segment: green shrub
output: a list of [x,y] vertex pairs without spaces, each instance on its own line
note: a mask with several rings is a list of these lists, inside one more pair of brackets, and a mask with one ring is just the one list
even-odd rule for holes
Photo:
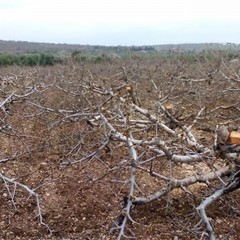
[[20,54],[22,55],[16,54],[0,54],[0,66],[20,65],[25,66],[42,66],[53,65],[57,63],[62,63],[63,59],[59,56],[49,53],[29,53],[27,54]]

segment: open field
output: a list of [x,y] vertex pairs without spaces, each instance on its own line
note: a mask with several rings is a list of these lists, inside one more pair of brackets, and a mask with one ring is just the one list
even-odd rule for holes
[[[1,210],[0,227],[0,239],[124,239],[129,236],[139,239],[169,239],[179,240],[208,239],[208,235],[214,232],[216,239],[240,239],[240,217],[239,186],[239,156],[227,159],[228,152],[214,148],[216,126],[225,124],[230,130],[237,130],[240,125],[240,61],[228,61],[217,52],[212,59],[205,58],[189,61],[179,58],[157,58],[113,59],[94,63],[69,61],[61,65],[41,67],[13,66],[0,68],[1,123],[0,168],[0,206]],[[219,189],[224,191],[206,209],[207,219],[201,218],[199,205],[209,196]],[[210,224],[214,230],[205,229]]]

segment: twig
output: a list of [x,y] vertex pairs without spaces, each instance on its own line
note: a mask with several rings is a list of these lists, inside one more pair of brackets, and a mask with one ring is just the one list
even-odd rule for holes
[[0,108],[2,108],[9,100],[10,102],[10,100],[14,94],[16,92],[12,92],[7,98],[0,103]]
[[[6,182],[8,182],[12,184],[14,184],[15,188],[18,186],[22,188],[27,191],[30,195],[30,196],[34,196],[36,200],[36,202],[38,214],[37,216],[38,216],[40,224],[47,228],[47,229],[51,235],[53,232],[53,231],[49,226],[49,225],[44,222],[43,219],[42,212],[40,204],[40,200],[39,196],[35,191],[31,189],[27,186],[13,179],[9,178],[5,176],[0,173],[0,179],[1,177],[4,182],[6,186]],[[13,194],[12,194],[8,188],[7,186],[8,193],[10,193],[10,197],[11,197],[13,204],[14,202],[14,198],[13,200],[15,193],[15,189]],[[15,207],[15,204],[14,205]]]

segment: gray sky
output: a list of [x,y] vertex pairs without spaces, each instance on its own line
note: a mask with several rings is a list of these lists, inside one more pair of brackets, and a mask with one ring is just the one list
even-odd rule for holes
[[146,45],[176,43],[220,42],[222,43],[227,42],[240,43],[240,0],[126,0],[0,0],[0,39],[7,40],[17,40],[43,42],[88,44],[95,45]]

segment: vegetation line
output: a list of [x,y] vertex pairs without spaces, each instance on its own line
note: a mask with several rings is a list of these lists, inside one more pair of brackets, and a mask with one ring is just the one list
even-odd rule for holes
[[154,48],[140,47],[135,47],[123,48],[124,47],[109,48],[93,47],[90,49],[63,51],[60,50],[51,52],[49,51],[44,52],[40,51],[33,52],[27,53],[20,53],[0,52],[0,66],[10,66],[14,65],[21,66],[49,66],[57,64],[65,64],[70,62],[77,63],[92,63],[96,64],[102,62],[107,62],[111,63],[120,59],[125,60],[147,60],[152,59],[170,61],[174,63],[179,61],[187,63],[193,63],[200,62],[200,63],[219,60],[219,55],[223,58],[228,60],[240,58],[240,50],[236,51],[236,49],[227,49],[223,50],[219,49],[210,50],[206,49],[198,51],[196,48],[196,50],[174,49],[176,50],[167,49],[169,50],[158,50]]

